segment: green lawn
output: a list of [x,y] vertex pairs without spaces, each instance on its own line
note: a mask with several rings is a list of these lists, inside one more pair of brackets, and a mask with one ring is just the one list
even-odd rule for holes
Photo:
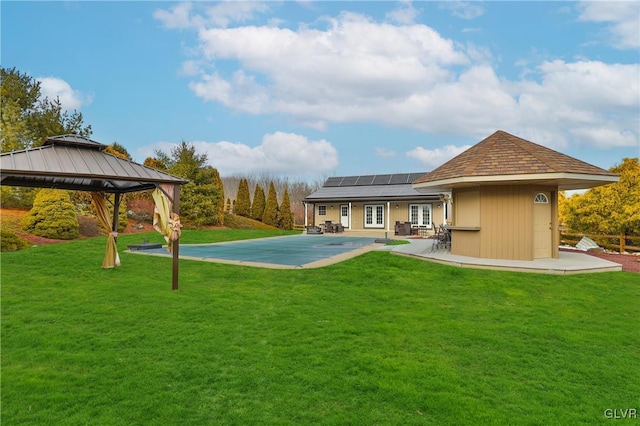
[[[605,409],[640,409],[640,283],[637,274],[623,272],[587,275],[559,276],[460,269],[376,251],[326,268],[303,270],[274,270],[192,261],[180,261],[180,291],[171,291],[171,259],[122,253],[127,244],[141,242],[142,235],[119,237],[122,266],[114,270],[101,270],[105,237],[1,254],[2,299],[1,388],[3,425],[61,425],[304,424],[369,425],[432,424],[443,425],[516,424],[557,425],[607,423]],[[184,231],[182,243],[227,240],[283,233],[236,231]],[[151,242],[161,242],[159,234],[144,234]]]

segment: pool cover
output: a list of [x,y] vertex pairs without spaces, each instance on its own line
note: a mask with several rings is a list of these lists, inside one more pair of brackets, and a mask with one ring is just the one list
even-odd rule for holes
[[[198,259],[212,261],[231,261],[241,263],[251,263],[281,265],[291,267],[302,267],[311,263],[324,260],[369,246],[375,243],[375,238],[318,235],[320,236],[303,236],[296,236],[267,238],[210,244],[181,244],[179,250],[180,258]],[[142,254],[168,255],[166,248],[145,250],[135,252]]]

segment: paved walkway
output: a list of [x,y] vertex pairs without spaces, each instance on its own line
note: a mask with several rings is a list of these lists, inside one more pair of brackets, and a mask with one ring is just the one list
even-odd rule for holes
[[444,249],[436,250],[432,239],[409,239],[410,244],[393,246],[385,246],[380,248],[388,248],[395,254],[404,255],[456,266],[460,267],[542,273],[563,275],[568,274],[621,271],[623,267],[619,264],[578,252],[568,252],[560,251],[558,260],[551,258],[528,261],[493,259],[485,259],[454,255]]

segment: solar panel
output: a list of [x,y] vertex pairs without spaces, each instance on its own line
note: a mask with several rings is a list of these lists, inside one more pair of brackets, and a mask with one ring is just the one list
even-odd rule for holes
[[350,176],[348,177],[344,177],[340,186],[351,186],[355,185],[358,179],[358,176]]
[[407,183],[412,183],[421,177],[427,174],[427,172],[423,172],[425,173],[411,173],[409,174],[409,178]]
[[407,182],[407,174],[394,174],[391,179],[390,182],[390,184],[406,184]]
[[377,175],[375,176],[373,181],[373,185],[385,185],[389,184],[391,179],[394,175],[387,174],[385,175]]
[[359,176],[355,184],[357,186],[365,186],[372,185],[375,175],[367,175],[365,176]]
[[410,184],[427,173],[425,172],[421,172],[417,173],[409,173],[389,174],[373,175],[334,177],[328,178],[322,187],[340,187],[382,185],[393,185]]
[[328,187],[334,187],[341,186],[341,183],[343,179],[342,177],[331,177],[329,178],[328,178],[323,186]]

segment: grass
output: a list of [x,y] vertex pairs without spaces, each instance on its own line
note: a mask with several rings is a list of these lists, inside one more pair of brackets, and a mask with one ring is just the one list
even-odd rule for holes
[[[185,260],[180,262],[180,291],[171,292],[171,259],[121,253],[122,266],[114,270],[100,269],[106,238],[96,238],[2,254],[2,423],[7,425],[146,424],[391,424],[605,424],[605,409],[640,408],[640,333],[640,283],[636,274],[622,272],[561,277],[546,275],[461,269],[375,251],[325,268],[305,270],[272,270]],[[266,231],[220,230],[183,233],[183,243],[208,242],[280,234]],[[119,237],[119,249],[140,241],[141,235]],[[159,234],[145,234],[150,242],[161,241]]]

